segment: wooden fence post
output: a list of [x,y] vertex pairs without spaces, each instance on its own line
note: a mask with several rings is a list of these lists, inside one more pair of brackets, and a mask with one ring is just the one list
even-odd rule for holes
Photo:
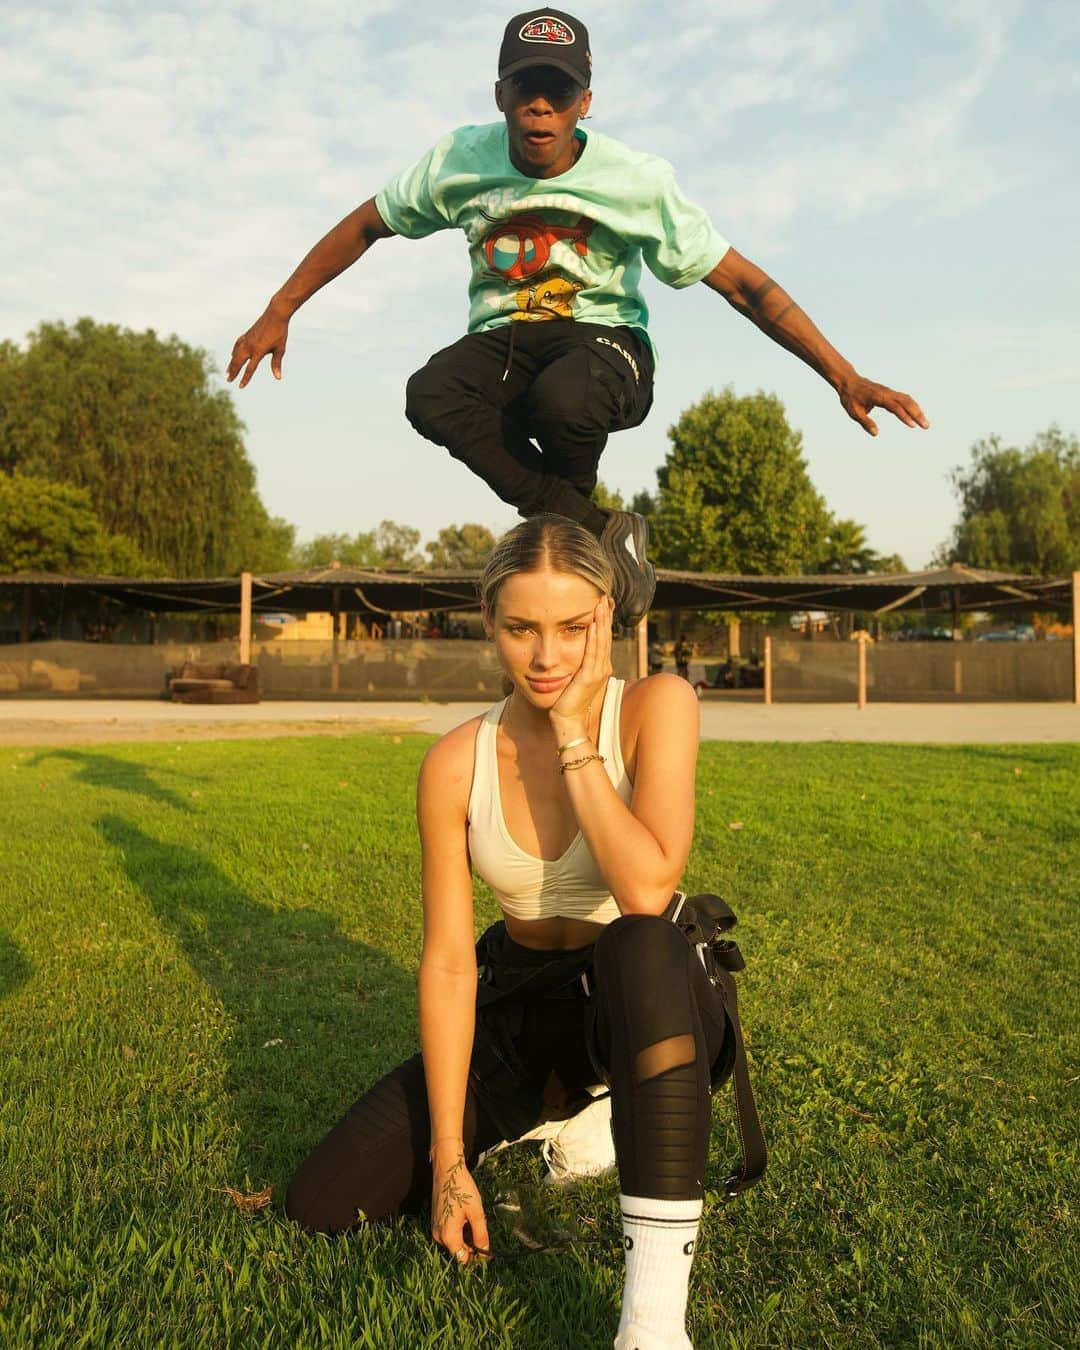
[[763,679],[764,691],[764,702],[767,706],[772,704],[773,694],[772,635],[766,634],[764,638],[764,675]]
[[726,623],[727,633],[728,660],[732,660],[741,656],[741,625],[739,619],[728,619]]
[[1073,698],[1074,704],[1080,704],[1080,571],[1074,571],[1072,575],[1073,680]]
[[241,589],[240,640],[240,649],[239,656],[240,664],[250,664],[251,656],[252,598],[252,573],[244,571],[241,576]]
[[867,702],[867,635],[861,631],[857,634],[857,705],[860,710],[865,709]]
[[636,645],[635,649],[636,661],[636,678],[645,678],[648,673],[648,615],[646,614],[640,620],[635,630]]
[[330,686],[331,692],[338,693],[340,685],[339,650],[339,640],[341,591],[339,587],[335,586],[332,591],[332,605],[331,609],[332,621],[331,674]]

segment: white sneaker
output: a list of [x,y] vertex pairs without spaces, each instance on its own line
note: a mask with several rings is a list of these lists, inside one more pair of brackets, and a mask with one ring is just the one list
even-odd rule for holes
[[547,1183],[558,1186],[568,1185],[583,1178],[602,1175],[616,1168],[615,1146],[611,1128],[611,1097],[606,1095],[591,1103],[570,1119],[562,1123],[558,1132],[548,1136],[542,1146],[542,1155],[548,1166]]
[[[597,1098],[570,1119],[543,1122],[514,1140],[502,1141],[483,1153],[477,1161],[477,1167],[488,1158],[520,1143],[540,1141],[542,1155],[548,1167],[546,1182],[558,1186],[568,1185],[583,1178],[596,1176],[614,1170],[616,1166],[614,1142],[611,1130],[611,1097],[606,1093]],[[602,1085],[594,1091],[603,1091]]]

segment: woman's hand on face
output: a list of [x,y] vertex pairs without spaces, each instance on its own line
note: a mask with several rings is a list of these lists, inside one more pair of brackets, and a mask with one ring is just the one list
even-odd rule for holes
[[463,1265],[487,1251],[489,1241],[487,1227],[480,1194],[465,1164],[464,1153],[459,1148],[442,1154],[436,1153],[433,1164],[432,1217],[432,1238]]
[[614,602],[610,597],[601,597],[597,603],[589,625],[581,664],[555,704],[549,709],[549,717],[556,729],[583,727],[587,723],[593,702],[602,691],[611,675],[612,625]]

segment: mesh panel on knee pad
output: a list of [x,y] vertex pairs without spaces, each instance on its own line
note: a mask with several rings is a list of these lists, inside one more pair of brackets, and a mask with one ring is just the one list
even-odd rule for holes
[[695,1062],[697,1055],[697,1045],[693,1035],[686,1034],[666,1038],[647,1047],[636,1054],[634,1065],[634,1081],[639,1084],[675,1068]]

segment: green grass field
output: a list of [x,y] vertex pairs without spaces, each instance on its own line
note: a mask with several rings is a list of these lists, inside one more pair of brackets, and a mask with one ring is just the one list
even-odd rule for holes
[[[617,1323],[622,1266],[613,1177],[549,1195],[536,1152],[522,1149],[480,1169],[485,1196],[515,1189],[536,1231],[577,1235],[573,1250],[458,1270],[438,1253],[417,1221],[334,1241],[305,1237],[280,1215],[292,1167],[367,1083],[415,1049],[414,975],[421,934],[412,789],[427,737],[365,737],[0,751],[0,1345],[587,1347],[609,1345]],[[1077,954],[1080,746],[942,748],[712,744],[702,747],[697,838],[685,885],[726,895],[740,917],[744,1020],[773,1160],[762,1184],[732,1204],[709,1192],[692,1287],[690,1328],[696,1346],[1075,1346],[1080,1325],[1076,1248]],[[716,1099],[709,1182],[714,1188],[738,1154],[728,1094]],[[271,1206],[245,1213],[229,1195],[274,1187]],[[495,1241],[513,1255],[527,1250],[500,1226]],[[477,929],[496,916],[486,894],[477,901]]]

